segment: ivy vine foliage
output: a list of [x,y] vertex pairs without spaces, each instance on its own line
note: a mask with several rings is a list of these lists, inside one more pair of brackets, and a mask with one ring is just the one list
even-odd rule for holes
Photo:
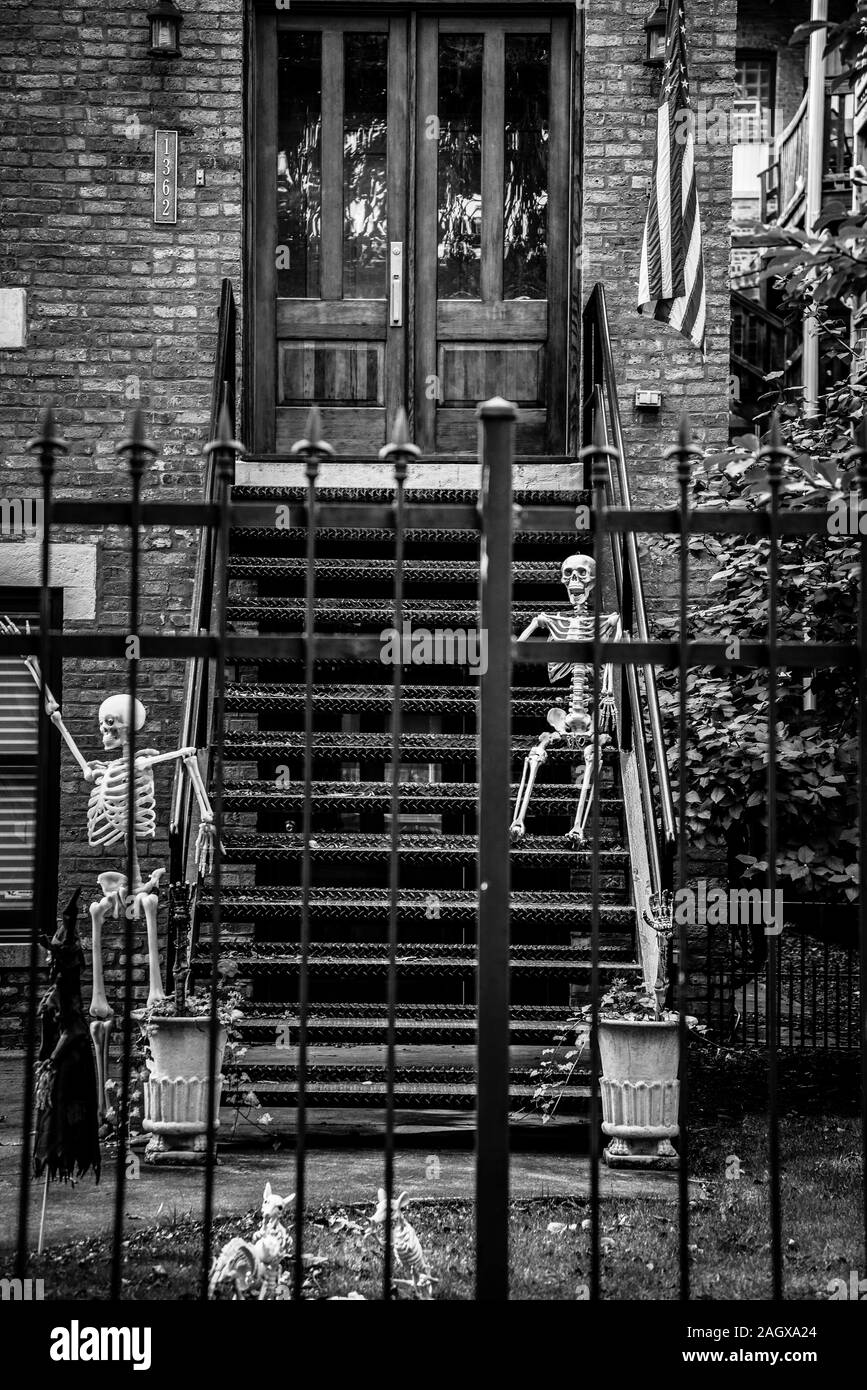
[[[787,896],[837,904],[858,897],[857,830],[857,693],[854,668],[779,668],[777,687],[777,774],[778,878]],[[688,674],[687,834],[693,850],[727,850],[730,875],[759,880],[766,874],[768,681],[767,669],[735,665],[730,668],[692,668]],[[854,644],[859,590],[859,539],[834,528],[837,517],[848,518],[853,464],[841,449],[833,460],[802,448],[803,424],[789,420],[781,432],[792,453],[784,464],[780,511],[820,507],[828,510],[829,531],[779,540],[778,641]],[[709,586],[689,614],[689,639],[722,640],[736,659],[742,643],[768,641],[768,540],[752,535],[696,536],[690,548],[711,558]],[[769,492],[760,438],[745,435],[722,453],[707,456],[693,483],[693,505],[697,510],[758,511],[767,507]],[[660,694],[675,793],[679,794],[677,723],[679,705],[676,672],[661,674]],[[657,617],[660,635],[677,640],[677,619]],[[678,540],[668,536],[657,544],[676,555]]]
[[[867,320],[867,170],[855,168],[852,181],[862,189],[860,212],[839,203],[828,206],[813,231],[764,226],[764,240],[772,248],[763,275],[774,282],[793,321],[812,319],[820,332],[825,373],[819,413],[805,413],[801,388],[786,387],[783,371],[769,374],[761,427],[775,414],[789,455],[783,470],[780,509],[827,508],[828,532],[779,540],[778,641],[855,644],[859,583],[859,531],[867,528],[867,514],[859,514],[852,455],[854,433],[865,445],[865,373],[851,370]],[[857,829],[857,693],[854,668],[779,669],[777,711],[777,873],[788,898],[844,904],[858,898]],[[688,675],[687,834],[695,850],[727,849],[730,878],[761,879],[766,873],[768,688],[766,670],[736,665],[729,669],[693,668]],[[710,588],[689,615],[689,635],[726,641],[734,658],[738,643],[768,640],[768,542],[755,536],[693,537],[690,550],[710,560]],[[726,450],[706,457],[694,483],[693,506],[703,510],[762,510],[770,496],[760,438],[747,434]],[[825,53],[840,57],[834,90],[851,92],[867,71],[867,0],[859,0],[842,22],[811,22],[798,28],[791,42],[800,42],[816,28],[825,31]],[[672,773],[677,791],[677,677],[667,672],[660,681]],[[676,623],[662,619],[657,624],[667,637],[677,636]],[[676,539],[654,543],[676,554]]]

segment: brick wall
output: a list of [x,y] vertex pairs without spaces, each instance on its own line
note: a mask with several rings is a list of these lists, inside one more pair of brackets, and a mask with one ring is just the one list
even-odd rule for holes
[[[646,48],[644,21],[650,9],[642,0],[612,0],[586,9],[583,232],[582,243],[585,285],[601,279],[606,286],[622,414],[636,506],[659,504],[675,497],[673,468],[663,460],[664,449],[673,443],[682,410],[687,409],[700,442],[723,447],[728,438],[730,216],[731,212],[731,145],[696,139],[696,161],[708,298],[708,352],[706,362],[688,340],[669,327],[638,315],[636,305],[642,239],[654,153],[660,73],[643,65]],[[737,15],[736,0],[693,0],[687,7],[690,90],[695,109],[699,102],[731,106]],[[645,578],[651,599],[668,607],[674,603],[674,580],[669,567],[650,563]],[[662,412],[637,411],[632,402],[639,386],[663,391]]]
[[[37,473],[23,448],[47,399],[54,397],[58,423],[71,448],[56,478],[58,494],[110,499],[126,494],[127,480],[114,452],[131,409],[140,403],[159,454],[145,479],[144,496],[177,500],[201,496],[201,447],[206,438],[220,281],[227,274],[241,291],[242,4],[185,0],[181,59],[155,59],[148,54],[147,6],[136,0],[113,0],[104,6],[73,0],[58,8],[30,0],[4,0],[0,39],[0,285],[27,289],[29,330],[25,350],[0,352],[0,438],[4,496],[34,494]],[[191,535],[163,527],[143,537],[141,622],[144,629],[168,634],[188,625],[193,556]],[[111,865],[88,848],[84,825],[87,791],[71,758],[64,755],[62,770],[61,895],[81,882],[86,904],[96,895],[95,874]],[[100,752],[95,712],[106,693],[121,688],[125,675],[118,662],[70,661],[64,667],[64,713],[86,756]],[[96,527],[57,537],[98,547],[96,621],[101,630],[126,631],[129,577],[126,536]],[[149,709],[146,743],[166,749],[177,745],[183,664],[160,661],[140,666],[140,696]],[[153,149],[157,127],[179,132],[178,225],[153,226]],[[0,1017],[6,1039],[17,1026],[7,990],[21,987],[16,976],[3,971]],[[171,772],[157,770],[159,825],[166,826]],[[167,863],[167,839],[161,834],[144,863]],[[107,968],[108,994],[116,998],[121,984],[118,959]],[[68,631],[92,629],[94,623],[72,621]],[[136,957],[136,979],[144,979],[143,957]],[[196,187],[196,168],[205,170],[205,187]]]
[[[160,453],[146,478],[145,495],[179,499],[201,495],[201,447],[206,429],[220,278],[228,274],[242,293],[243,4],[185,0],[180,61],[149,56],[146,11],[140,0],[114,0],[100,7],[78,0],[53,8],[33,0],[6,0],[0,23],[0,286],[27,290],[29,335],[24,351],[0,351],[0,440],[6,496],[33,494],[36,473],[23,448],[48,397],[55,397],[58,422],[71,447],[57,477],[57,494],[113,499],[127,487],[114,452],[130,408],[140,402]],[[642,65],[648,0],[607,0],[584,9],[586,37],[582,247],[585,285],[600,277],[607,285],[625,425],[639,504],[672,496],[660,459],[686,403],[702,440],[725,441],[728,397],[728,276],[730,157],[728,146],[702,145],[698,158],[709,294],[710,334],[707,362],[671,329],[640,318],[635,308],[641,240],[653,154],[657,79]],[[170,632],[187,626],[193,557],[191,536],[166,528],[144,538],[141,621],[145,631]],[[736,17],[735,0],[690,0],[693,95],[723,101],[731,96]],[[126,631],[128,571],[125,537],[96,527],[56,537],[96,548],[96,622],[102,630]],[[64,667],[65,716],[87,755],[99,751],[94,715],[102,697],[124,681],[119,664],[80,661]],[[86,792],[69,757],[63,757],[61,893],[80,881],[87,890],[106,863],[88,848],[84,831]],[[141,697],[150,709],[146,743],[170,749],[178,737],[182,671],[179,664],[153,661],[140,669]],[[179,203],[177,227],[154,227],[152,218],[154,129],[179,131]],[[660,417],[639,415],[630,404],[637,386],[661,386],[665,404]],[[166,825],[171,774],[163,769],[157,779],[160,826]],[[164,835],[154,842],[147,862],[164,863],[168,851]],[[117,961],[107,971],[109,994],[117,997]],[[204,169],[205,187],[196,187],[196,169]],[[71,619],[70,632],[93,625]],[[664,576],[654,586],[665,598]]]

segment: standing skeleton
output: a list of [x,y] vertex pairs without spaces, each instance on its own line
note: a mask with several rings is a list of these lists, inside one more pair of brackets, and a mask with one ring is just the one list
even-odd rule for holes
[[[132,885],[123,872],[104,872],[96,878],[102,896],[91,904],[93,989],[89,1012],[96,1053],[100,1121],[105,1119],[108,1108],[105,1090],[108,1077],[109,1042],[115,1019],[105,994],[102,952],[102,928],[108,918],[122,915],[139,921],[144,914],[147,931],[149,982],[148,1007],[165,998],[161,978],[157,922],[159,885],[166,871],[157,867],[143,882],[138,857],[138,840],[154,839],[156,831],[156,811],[153,769],[157,764],[181,760],[190,778],[199,807],[200,823],[195,852],[200,873],[208,874],[213,859],[214,817],[197,762],[196,748],[183,748],[164,754],[148,747],[135,753],[134,764],[133,834],[131,839]],[[146,721],[146,709],[137,699],[131,709],[129,695],[112,695],[99,707],[98,722],[105,751],[119,754],[110,760],[86,760],[64,723],[59,705],[46,685],[45,690],[46,713],[57,728],[78,765],[85,781],[92,784],[87,810],[88,843],[94,848],[128,843],[130,726],[133,718],[138,733]],[[28,656],[23,660],[38,688],[42,688],[38,659]],[[0,618],[0,631],[8,635],[21,632],[9,618]]]
[[[511,829],[512,840],[520,840],[525,835],[525,820],[538,770],[546,762],[548,746],[565,738],[569,746],[579,747],[583,742],[584,772],[575,819],[567,837],[583,843],[602,749],[610,743],[609,731],[614,723],[613,667],[609,664],[603,667],[599,706],[600,733],[597,766],[594,773],[593,724],[591,710],[593,665],[585,663],[555,662],[548,665],[549,681],[554,682],[570,677],[570,697],[568,711],[558,707],[549,710],[547,718],[552,731],[543,733],[525,759]],[[517,640],[525,641],[538,630],[547,631],[551,639],[563,641],[593,641],[595,622],[593,602],[596,582],[596,562],[586,555],[570,555],[563,562],[560,575],[572,606],[572,614],[537,614]],[[623,631],[617,613],[601,618],[599,637],[603,642],[620,640]]]

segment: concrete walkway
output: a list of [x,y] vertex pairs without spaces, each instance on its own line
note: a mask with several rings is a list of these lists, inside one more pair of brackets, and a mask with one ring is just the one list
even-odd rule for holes
[[[383,1118],[376,1112],[311,1112],[306,1173],[310,1206],[374,1203],[384,1161],[378,1147]],[[451,1123],[450,1117],[397,1114],[396,1182],[416,1201],[471,1199],[474,1194],[474,1165],[472,1123],[468,1116]],[[271,1144],[248,1133],[244,1141],[257,1147],[223,1146],[216,1174],[214,1201],[216,1217],[236,1215],[258,1207],[266,1179],[284,1196],[295,1189],[295,1155],[281,1123],[282,1148],[275,1152]],[[589,1197],[590,1167],[587,1156],[562,1150],[565,1134],[559,1134],[560,1151],[553,1152],[553,1134],[536,1130],[530,1134],[515,1133],[523,1147],[511,1156],[512,1198]],[[126,1192],[126,1220],[130,1231],[202,1212],[204,1178],[201,1170],[149,1167],[132,1154]],[[75,1186],[54,1183],[49,1192],[45,1245],[110,1234],[114,1217],[114,1173],[110,1162],[98,1186],[90,1176]],[[23,1064],[19,1057],[0,1056],[0,1251],[15,1244],[20,1173]],[[600,1166],[600,1187],[603,1198],[677,1200],[676,1173],[632,1174],[611,1171]],[[35,1244],[42,1193],[41,1183],[31,1189],[30,1230]]]

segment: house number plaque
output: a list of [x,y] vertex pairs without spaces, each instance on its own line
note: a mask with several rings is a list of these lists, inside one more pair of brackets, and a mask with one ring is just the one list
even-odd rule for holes
[[177,169],[178,135],[176,131],[157,130],[155,138],[154,183],[154,224],[175,224],[177,220]]

